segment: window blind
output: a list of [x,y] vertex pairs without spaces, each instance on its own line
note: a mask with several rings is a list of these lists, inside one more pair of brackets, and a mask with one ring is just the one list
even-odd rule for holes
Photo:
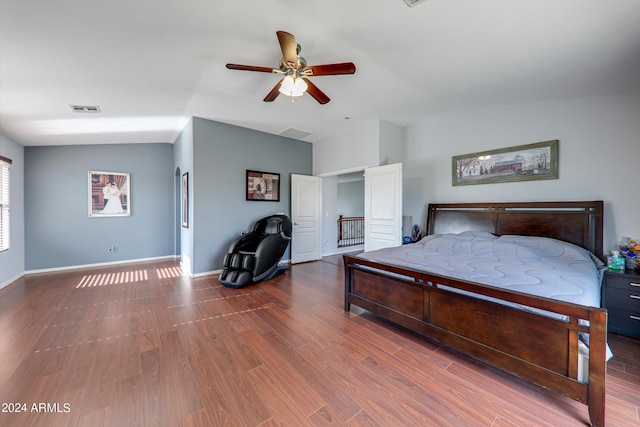
[[0,155],[0,251],[4,251],[9,249],[10,235],[10,196],[9,192],[10,168],[11,160]]

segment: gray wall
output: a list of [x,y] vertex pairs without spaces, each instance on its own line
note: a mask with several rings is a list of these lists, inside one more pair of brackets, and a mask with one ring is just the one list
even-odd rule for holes
[[[638,168],[640,157],[638,138],[640,131],[640,93],[628,93],[617,95],[555,100],[524,104],[488,107],[443,113],[432,117],[425,117],[400,130],[401,141],[395,153],[392,146],[386,146],[387,140],[398,141],[398,131],[385,125],[381,129],[380,136],[385,139],[376,146],[375,133],[371,126],[359,126],[320,142],[314,144],[314,170],[319,174],[357,166],[361,159],[356,154],[380,147],[381,161],[394,161],[397,153],[403,152],[403,215],[413,216],[413,223],[424,225],[426,220],[425,212],[428,203],[507,201],[599,200],[605,201],[605,250],[613,249],[622,236],[639,237],[640,231],[636,178],[629,178]],[[559,139],[559,179],[453,187],[451,181],[451,160],[453,156],[549,140]],[[333,159],[348,159],[336,164]]]
[[364,180],[360,180],[358,181],[354,181],[338,183],[338,215],[349,216],[364,216]]
[[[478,109],[461,112],[452,112],[424,119],[407,127],[406,157],[404,172],[404,215],[412,215],[414,223],[425,224],[425,206],[431,202],[605,200],[605,251],[612,250],[622,236],[640,237],[640,223],[638,219],[637,172],[640,161],[640,146],[637,139],[640,134],[640,93],[623,95],[569,99]],[[559,139],[559,179],[479,185],[451,186],[451,158],[457,155],[549,140]]]
[[327,176],[322,178],[322,230],[323,240],[322,255],[329,255],[337,253],[337,229],[338,207],[338,175]]
[[[40,147],[25,147],[25,202],[26,270],[44,269],[167,256],[174,254],[174,186],[173,149],[171,144],[123,144],[119,145],[95,145]],[[88,170],[120,172],[131,173],[131,217],[88,218]],[[110,245],[115,246],[115,251],[110,253],[105,249]]]
[[381,119],[379,124],[380,132],[379,141],[380,161],[379,165],[386,165],[398,163],[403,163],[405,158],[406,150],[404,129],[403,128],[385,121]]
[[[175,205],[176,211],[176,219],[174,227],[175,231],[175,246],[174,253],[181,256],[181,263],[185,272],[192,273],[192,264],[191,259],[193,252],[193,213],[194,199],[192,192],[194,176],[193,169],[193,119],[190,119],[185,127],[176,140],[173,147],[174,157],[174,171],[178,176],[175,177],[176,181]],[[183,228],[182,223],[181,200],[182,194],[181,190],[182,180],[182,174],[188,173],[189,180],[188,184],[190,196],[189,198],[188,219],[188,226]]]
[[10,169],[10,247],[7,251],[0,252],[0,289],[22,275],[25,267],[24,206],[24,149],[21,145],[0,134],[0,155],[13,160]]
[[[350,216],[364,216],[364,185],[363,172],[326,176],[322,180],[322,191],[323,227],[322,231],[323,237],[323,242],[322,255],[324,256],[353,251],[353,247],[343,248],[338,248],[337,243],[338,231],[337,220],[339,215]],[[359,179],[355,181],[353,175],[358,175]]]
[[[290,214],[290,174],[312,175],[312,144],[248,129],[198,118],[193,118],[193,177],[191,189],[193,197],[193,274],[212,271],[222,268],[222,262],[231,242],[254,221],[269,214],[278,213]],[[280,174],[280,202],[245,201],[245,170],[256,170]],[[287,250],[283,259],[290,258]]]

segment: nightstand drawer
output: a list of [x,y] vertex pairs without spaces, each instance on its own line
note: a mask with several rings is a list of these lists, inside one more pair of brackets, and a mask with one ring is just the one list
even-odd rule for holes
[[629,277],[620,276],[608,275],[606,279],[606,284],[607,288],[613,287],[614,288],[634,290],[638,293],[640,293],[640,278],[634,280],[633,278]]
[[617,309],[613,310],[608,310],[608,328],[610,331],[640,338],[640,314],[629,310],[621,309]]
[[608,309],[613,307],[626,309],[635,312],[640,317],[640,288],[636,289],[627,289],[611,288],[607,286],[605,293],[605,304]]
[[631,270],[619,271],[610,270],[605,272],[605,276],[603,286],[603,306],[608,310],[608,327],[609,331],[637,338],[640,338],[640,272]]

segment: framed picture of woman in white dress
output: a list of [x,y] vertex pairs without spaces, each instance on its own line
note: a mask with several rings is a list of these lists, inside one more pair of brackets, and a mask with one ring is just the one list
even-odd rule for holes
[[95,171],[89,171],[88,176],[89,198],[89,217],[111,217],[130,216],[131,203],[130,194],[130,173]]

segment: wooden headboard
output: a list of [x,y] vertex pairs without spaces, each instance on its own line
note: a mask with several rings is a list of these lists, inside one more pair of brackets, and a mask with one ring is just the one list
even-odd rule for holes
[[587,249],[600,259],[603,260],[603,201],[570,201],[568,202],[518,202],[496,203],[461,203],[429,204],[427,222],[427,234],[456,233],[469,230],[490,232],[496,235],[522,235],[548,237],[572,243]]

